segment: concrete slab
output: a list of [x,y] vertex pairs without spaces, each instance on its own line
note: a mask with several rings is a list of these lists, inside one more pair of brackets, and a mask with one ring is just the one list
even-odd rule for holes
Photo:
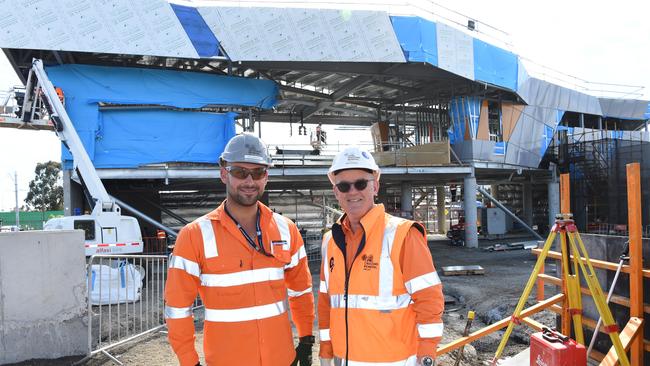
[[32,359],[50,359],[85,354],[87,347],[87,325],[86,280],[83,230],[72,231],[36,231],[0,233],[0,364],[19,362]]

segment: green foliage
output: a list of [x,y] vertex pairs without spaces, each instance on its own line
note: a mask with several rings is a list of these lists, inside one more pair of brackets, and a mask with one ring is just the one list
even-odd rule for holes
[[29,191],[25,200],[26,205],[30,209],[41,211],[63,210],[63,188],[61,184],[61,165],[59,162],[49,161],[45,163],[38,163],[35,170],[35,178],[29,184]]

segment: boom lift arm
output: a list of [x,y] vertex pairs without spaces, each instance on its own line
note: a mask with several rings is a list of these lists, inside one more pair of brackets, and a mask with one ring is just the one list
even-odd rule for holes
[[74,168],[77,172],[93,202],[92,214],[97,215],[103,212],[113,212],[120,213],[120,208],[109,195],[102,183],[76,131],[52,83],[49,79],[44,69],[42,60],[34,59],[27,81],[23,109],[23,121],[27,122],[31,119],[33,106],[40,97],[43,101],[58,137],[70,151],[73,157]]

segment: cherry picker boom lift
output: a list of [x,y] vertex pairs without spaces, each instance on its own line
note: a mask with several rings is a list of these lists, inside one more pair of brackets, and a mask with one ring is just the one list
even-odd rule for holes
[[85,254],[89,256],[95,254],[112,254],[141,253],[143,249],[143,242],[138,221],[133,217],[121,215],[121,209],[115,199],[108,194],[67,113],[60,97],[45,71],[41,60],[34,59],[26,84],[22,113],[23,122],[30,122],[34,115],[34,109],[42,102],[58,137],[69,150],[73,157],[73,166],[84,189],[93,211],[88,214],[49,219],[44,226],[44,230],[69,229],[82,229],[85,233]]

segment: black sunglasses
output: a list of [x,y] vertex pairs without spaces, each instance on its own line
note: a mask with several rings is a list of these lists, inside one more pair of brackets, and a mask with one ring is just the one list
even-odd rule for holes
[[362,191],[366,189],[368,185],[369,180],[365,179],[360,179],[353,182],[349,182],[343,181],[336,184],[335,185],[340,192],[345,193],[349,192],[352,186],[358,191]]
[[267,167],[261,167],[250,169],[242,167],[236,166],[228,166],[224,168],[229,172],[229,174],[238,179],[246,179],[250,175],[253,180],[257,180],[262,179],[265,175],[267,171]]

